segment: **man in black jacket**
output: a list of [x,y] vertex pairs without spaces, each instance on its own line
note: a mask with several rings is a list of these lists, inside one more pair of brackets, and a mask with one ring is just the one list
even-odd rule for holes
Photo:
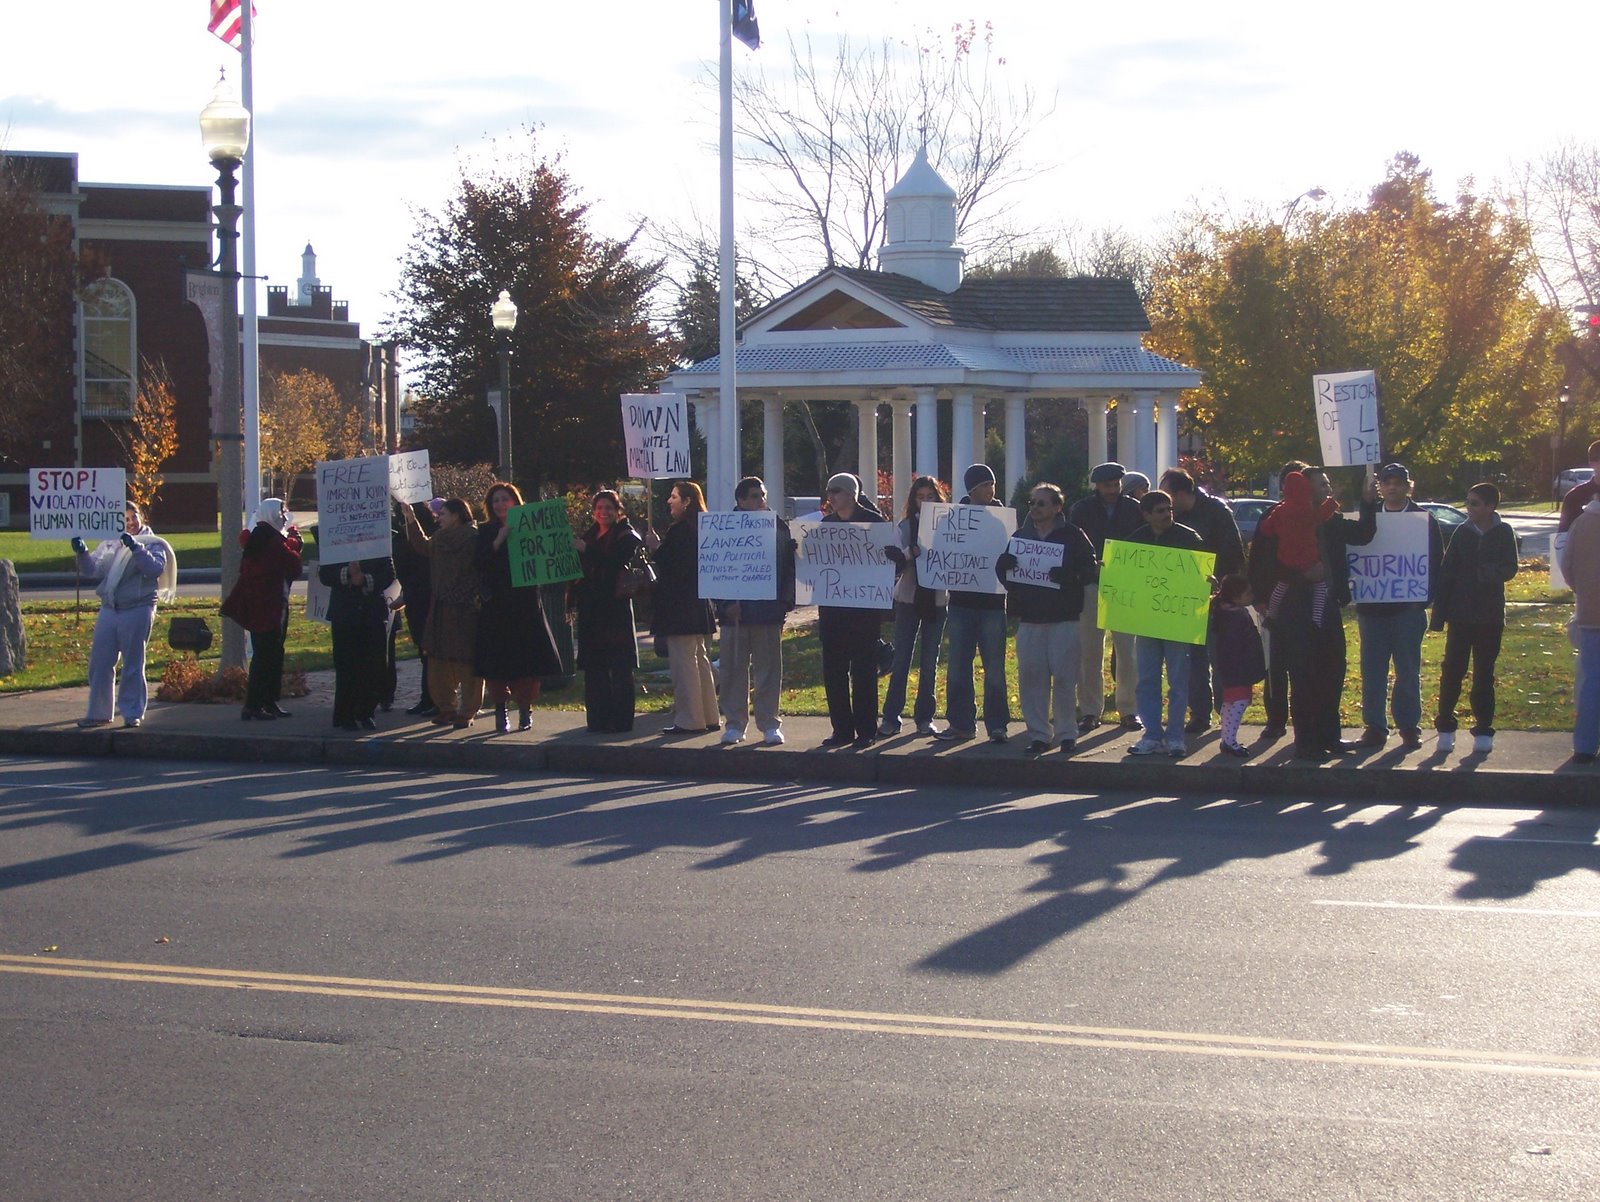
[[[1197,485],[1190,473],[1180,468],[1172,468],[1163,473],[1159,486],[1172,497],[1175,519],[1195,531],[1202,539],[1204,549],[1216,555],[1215,579],[1242,572],[1245,565],[1243,542],[1231,509],[1224,500],[1208,493]],[[1188,722],[1184,729],[1190,734],[1206,731],[1217,708],[1211,680],[1209,651],[1206,644],[1192,647],[1189,680]]]
[[[991,743],[1006,743],[1009,714],[1005,668],[1006,622],[1004,594],[950,590],[946,626],[948,637],[947,696],[947,728],[933,737],[941,741],[959,741],[975,737],[977,713],[973,668],[975,658],[980,658],[984,675],[983,720]],[[958,503],[1003,507],[995,495],[996,477],[986,464],[974,464],[965,469],[964,482],[967,492]]]
[[[878,711],[877,676],[877,645],[881,623],[889,616],[887,611],[837,606],[819,606],[819,631],[824,685],[833,734],[822,742],[826,748],[850,746],[858,750],[868,748],[875,742]],[[862,503],[860,495],[861,482],[853,475],[841,472],[828,479],[824,522],[879,523],[886,521],[877,509]]]
[[[1137,501],[1123,493],[1124,466],[1110,461],[1096,466],[1089,475],[1093,493],[1073,504],[1067,520],[1083,532],[1091,544],[1096,561],[1102,560],[1106,539],[1123,540],[1144,523]],[[1077,694],[1078,731],[1085,734],[1100,724],[1104,702],[1104,644],[1106,632],[1098,626],[1098,583],[1092,582],[1085,587],[1082,619],[1079,629],[1081,654]],[[1127,729],[1137,726],[1135,690],[1137,676],[1133,636],[1115,631],[1111,635],[1116,661],[1115,697],[1121,725]]]

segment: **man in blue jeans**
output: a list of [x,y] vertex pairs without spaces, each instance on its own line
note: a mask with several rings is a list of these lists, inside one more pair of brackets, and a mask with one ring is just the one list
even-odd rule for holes
[[[1436,520],[1429,513],[1429,597],[1419,602],[1361,603],[1356,606],[1360,643],[1360,665],[1364,732],[1359,744],[1368,748],[1383,747],[1390,733],[1385,711],[1387,702],[1405,749],[1420,747],[1422,711],[1420,685],[1421,650],[1428,623],[1426,604],[1430,601],[1442,554],[1442,542]],[[1363,509],[1389,513],[1424,512],[1411,498],[1412,480],[1406,467],[1390,462],[1377,473],[1379,501],[1363,501]],[[1394,675],[1392,697],[1389,688],[1389,671],[1392,662]]]
[[[1137,685],[1136,694],[1138,715],[1144,734],[1129,750],[1130,755],[1151,755],[1164,751],[1175,759],[1187,754],[1184,717],[1189,698],[1192,644],[1141,635],[1136,638]],[[1139,502],[1146,524],[1128,536],[1126,541],[1196,551],[1208,550],[1196,530],[1175,521],[1173,498],[1163,490],[1151,490]],[[1162,677],[1165,670],[1168,689],[1166,722],[1162,717]]]
[[[950,591],[946,623],[949,640],[947,676],[947,729],[933,736],[940,741],[958,741],[975,738],[977,713],[973,670],[975,657],[981,660],[984,678],[983,720],[991,743],[1006,743],[1009,717],[1005,671],[1006,619],[1004,594]],[[982,463],[967,467],[963,480],[967,492],[958,503],[1003,507],[995,497],[996,479],[992,470]]]

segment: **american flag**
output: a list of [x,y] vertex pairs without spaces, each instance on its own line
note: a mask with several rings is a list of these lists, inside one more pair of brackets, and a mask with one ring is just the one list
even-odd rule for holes
[[[210,16],[208,30],[216,36],[236,49],[242,49],[242,0],[210,0]],[[252,3],[251,17],[254,18],[257,10]]]

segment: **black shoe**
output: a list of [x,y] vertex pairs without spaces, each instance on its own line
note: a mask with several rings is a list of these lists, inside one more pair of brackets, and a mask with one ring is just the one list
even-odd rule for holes
[[1008,733],[1004,730],[994,730],[989,733],[988,737],[990,742],[996,744],[1003,744],[1007,743],[1009,738]]
[[1358,746],[1365,748],[1375,748],[1384,746],[1387,741],[1388,735],[1387,730],[1380,730],[1376,728],[1368,727],[1364,731],[1362,736],[1358,742]]
[[353,721],[338,723],[334,724],[335,729],[351,732],[358,732],[361,728],[357,722]]
[[1354,754],[1361,750],[1361,746],[1358,742],[1342,741],[1331,744],[1325,749],[1328,755],[1335,756]]
[[510,729],[507,708],[503,703],[495,706],[495,729],[497,733],[509,733]]
[[1118,724],[1121,729],[1128,730],[1141,729],[1141,724],[1136,715],[1120,715]]
[[1061,756],[1071,756],[1076,750],[1076,745],[1074,740],[1064,740],[1059,745],[1058,751]]
[[968,741],[976,737],[974,731],[960,730],[948,728],[933,734],[932,738],[936,741],[949,743]]
[[1197,716],[1189,721],[1184,728],[1185,733],[1192,734],[1198,734],[1206,732],[1210,727],[1210,720],[1202,716]]
[[1226,755],[1238,758],[1249,758],[1252,753],[1247,749],[1236,743],[1222,742],[1219,749]]
[[263,707],[262,706],[263,713],[267,714],[274,718],[288,718],[292,716],[289,712],[284,710],[275,702]]
[[245,707],[241,712],[241,720],[275,720],[277,715],[265,709]]
[[374,718],[370,717],[366,717],[358,720],[358,724],[361,729],[369,731],[376,730],[377,726]]
[[1032,756],[1043,754],[1049,750],[1049,744],[1041,740],[1032,740],[1027,745],[1025,749],[1025,754]]
[[1285,725],[1275,724],[1269,724],[1263,728],[1259,737],[1261,741],[1270,742],[1284,738],[1287,732]]
[[1573,763],[1581,765],[1590,765],[1596,762],[1596,755],[1592,753],[1587,753],[1575,752],[1571,758]]
[[1412,750],[1419,748],[1421,744],[1421,732],[1419,728],[1413,727],[1409,728],[1402,728],[1400,732],[1400,741],[1405,749]]
[[1304,748],[1296,747],[1293,753],[1293,759],[1316,762],[1320,763],[1326,761],[1329,757],[1325,748]]
[[517,728],[518,732],[525,732],[531,730],[531,712],[527,709],[521,709],[519,713],[519,720]]
[[1101,725],[1102,720],[1100,715],[1091,715],[1080,718],[1077,725],[1077,729],[1080,734],[1086,734]]
[[422,717],[428,717],[437,712],[437,708],[429,702],[419,700],[417,704],[405,710],[406,715]]
[[820,745],[826,748],[839,748],[851,745],[853,741],[853,736],[841,736],[835,735],[824,739]]
[[851,748],[855,750],[864,750],[872,747],[876,741],[876,734],[856,737],[850,744]]

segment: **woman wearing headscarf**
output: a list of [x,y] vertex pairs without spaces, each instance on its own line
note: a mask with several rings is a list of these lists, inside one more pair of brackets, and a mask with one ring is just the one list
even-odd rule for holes
[[920,510],[925,503],[945,501],[942,488],[935,478],[924,475],[913,479],[906,500],[904,516],[896,531],[896,546],[886,552],[900,567],[894,590],[893,662],[877,735],[890,738],[900,731],[913,655],[919,642],[919,684],[912,715],[919,735],[934,736],[940,732],[933,726],[939,647],[947,614],[948,592],[921,587],[918,576]]
[[331,629],[335,684],[332,725],[347,731],[376,730],[375,713],[384,694],[387,669],[386,645],[391,613],[385,591],[396,580],[392,557],[376,557],[344,563],[323,563],[319,569],[319,580],[329,587],[328,618]]
[[483,683],[473,670],[479,604],[479,588],[475,566],[476,529],[468,503],[457,497],[446,500],[437,515],[437,529],[431,537],[423,532],[412,508],[406,507],[408,539],[413,549],[430,560],[430,604],[423,647],[427,655],[430,693],[439,710],[432,723],[468,729],[482,703]]
[[483,599],[475,645],[474,672],[484,680],[486,697],[495,707],[496,732],[509,732],[508,697],[515,702],[519,712],[518,731],[531,730],[531,705],[540,693],[540,676],[561,674],[560,658],[544,612],[538,587],[513,587],[506,514],[524,502],[515,485],[501,481],[490,485],[484,502],[488,520],[478,528],[475,559]]
[[681,480],[673,485],[666,502],[671,520],[665,537],[658,537],[652,529],[646,539],[657,575],[652,595],[652,634],[666,641],[675,706],[673,723],[661,732],[669,735],[696,734],[718,731],[721,727],[715,684],[705,646],[705,638],[716,630],[712,603],[699,597],[697,523],[705,507],[702,490],[693,481]]
[[267,720],[291,716],[279,706],[291,585],[302,577],[302,540],[282,499],[266,498],[259,504],[252,529],[239,535],[244,547],[238,579],[221,610],[251,634],[251,655],[242,720]]
[[[140,727],[148,704],[145,671],[146,648],[158,602],[169,603],[176,595],[176,557],[171,546],[144,525],[141,508],[130,501],[125,508],[124,529],[119,538],[101,541],[91,553],[79,536],[70,541],[82,579],[96,583],[101,605],[94,629],[88,665],[89,705],[85,716],[77,725],[84,727],[108,725],[116,709],[121,711],[126,727]],[[122,664],[120,687],[116,676],[119,657]]]
[[643,550],[644,543],[623,513],[620,498],[614,490],[606,489],[595,493],[592,508],[593,523],[581,538],[573,539],[583,575],[569,585],[567,602],[569,613],[575,620],[577,643],[576,666],[584,672],[587,727],[590,732],[623,733],[633,730],[635,698],[633,671],[638,665],[633,598],[618,594],[618,581],[624,566]]

